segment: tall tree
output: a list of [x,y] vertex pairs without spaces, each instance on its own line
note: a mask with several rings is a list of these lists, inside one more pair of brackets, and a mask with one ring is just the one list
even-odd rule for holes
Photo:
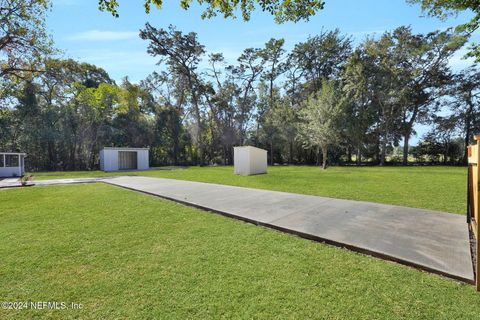
[[264,48],[261,50],[260,54],[265,62],[264,74],[262,76],[263,79],[268,82],[269,89],[269,102],[270,108],[274,108],[273,107],[275,103],[274,98],[275,81],[284,71],[285,64],[283,60],[283,56],[285,52],[284,45],[284,39],[276,39],[272,38],[266,43]]
[[475,65],[464,70],[457,74],[452,82],[453,85],[450,93],[454,99],[447,99],[447,103],[453,112],[453,116],[459,121],[459,124],[462,129],[462,136],[464,143],[464,152],[463,163],[467,164],[468,160],[467,147],[472,141],[473,134],[480,132],[480,73]]
[[150,111],[154,114],[155,120],[155,127],[154,131],[155,137],[152,146],[153,153],[157,154],[158,162],[178,165],[183,160],[182,153],[183,148],[181,139],[185,136],[183,121],[185,114],[184,106],[186,95],[185,83],[178,80],[164,71],[159,73],[154,72],[141,82],[141,86],[151,95],[154,101],[153,109]]
[[242,89],[239,84],[237,76],[234,71],[235,69],[229,68],[228,72],[222,72],[222,66],[226,65],[222,54],[211,54],[209,59],[210,67],[207,74],[213,81],[209,84],[210,90],[205,90],[206,98],[210,108],[209,116],[211,125],[210,126],[212,138],[212,150],[220,146],[221,150],[219,150],[224,164],[233,164],[233,146],[240,142],[240,127],[237,123],[239,119],[243,119],[241,113],[245,110],[237,106],[242,100]]
[[408,160],[409,141],[413,133],[414,125],[419,122],[425,123],[432,112],[436,112],[435,103],[442,95],[446,94],[445,88],[451,79],[450,70],[448,65],[450,57],[466,42],[464,37],[449,30],[432,32],[425,35],[419,34],[413,34],[410,27],[400,27],[391,32],[383,35],[389,38],[391,47],[389,61],[392,66],[392,75],[398,79],[399,90],[396,92],[401,96],[398,100],[401,108],[401,121],[400,128],[403,138],[403,164],[407,166]]
[[327,165],[328,149],[331,145],[337,142],[340,137],[338,122],[344,111],[345,100],[342,94],[333,81],[324,81],[319,92],[310,96],[304,107],[300,112],[299,116],[301,121],[299,127],[300,133],[299,137],[305,147],[317,149],[318,156],[321,149],[323,158],[322,164],[322,168],[326,169]]
[[365,51],[361,49],[357,49],[349,58],[345,66],[342,76],[343,86],[343,90],[348,98],[348,101],[346,106],[345,131],[347,143],[355,150],[357,166],[362,163],[362,158],[368,139],[369,132],[377,120],[373,93],[376,89],[370,80],[372,76],[372,71],[369,59]]
[[159,63],[166,62],[170,72],[176,76],[179,81],[185,81],[188,92],[189,103],[194,122],[192,127],[192,131],[198,148],[198,155],[199,163],[203,165],[205,147],[203,138],[204,128],[202,109],[201,94],[202,86],[200,77],[198,73],[198,65],[205,52],[204,46],[199,43],[196,33],[192,32],[184,34],[171,25],[167,30],[154,28],[148,22],[140,33],[141,39],[150,41],[147,49],[148,53],[155,57],[160,57]]
[[[364,142],[366,132],[377,137],[376,148],[376,158],[380,165],[385,164],[387,145],[399,139],[400,114],[398,90],[402,90],[398,83],[398,78],[392,72],[394,68],[390,59],[392,41],[388,36],[380,39],[368,39],[363,42],[349,61],[344,77],[345,88],[353,102],[359,110],[352,110],[362,116],[352,120],[357,128],[353,128],[356,132],[356,138]],[[370,126],[371,117],[375,118],[374,123]],[[361,148],[360,143],[357,139],[357,148]]]
[[269,85],[268,83],[262,81],[259,85],[259,97],[258,101],[257,124],[259,126],[258,139],[265,144],[270,150],[269,154],[270,158],[269,159],[270,165],[274,165],[275,151],[276,144],[280,144],[283,139],[283,126],[280,110],[280,96],[278,90],[273,93],[276,97],[272,100],[276,101],[272,106],[271,101],[272,101]]
[[242,144],[246,142],[248,127],[252,119],[254,106],[257,98],[256,93],[256,84],[264,69],[262,56],[261,55],[261,49],[255,48],[246,48],[237,60],[238,65],[234,66],[229,66],[228,68],[232,75],[234,81],[239,82],[240,94],[237,101],[237,112],[236,121],[238,126],[239,136],[239,143]]

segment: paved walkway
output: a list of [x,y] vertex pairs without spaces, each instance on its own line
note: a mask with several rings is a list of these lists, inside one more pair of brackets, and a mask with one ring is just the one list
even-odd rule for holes
[[18,177],[16,178],[4,178],[0,179],[0,188],[7,188],[21,186],[21,183],[19,178]]
[[35,185],[40,186],[56,185],[67,184],[88,183],[102,182],[105,179],[109,179],[107,178],[103,178],[99,177],[101,178],[81,178],[61,179],[41,180],[35,180],[34,183]]
[[[40,180],[35,180],[32,182],[27,182],[27,186],[34,186],[32,185],[40,186],[57,185],[66,184],[89,183],[101,182],[106,178],[72,178],[70,179],[62,179]],[[19,178],[6,178],[4,179],[0,179],[0,188],[9,188],[22,187],[21,183]]]
[[470,250],[468,227],[464,216],[434,211],[379,204],[271,191],[178,180],[130,176],[104,179],[103,182],[158,196],[220,213],[235,218],[336,245],[388,259],[467,282],[472,282],[474,278]]

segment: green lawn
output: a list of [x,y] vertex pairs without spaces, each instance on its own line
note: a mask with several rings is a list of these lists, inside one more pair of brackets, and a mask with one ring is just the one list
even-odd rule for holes
[[316,167],[298,166],[269,167],[269,173],[265,175],[250,176],[246,177],[233,175],[233,167],[192,167],[181,170],[154,170],[141,172],[119,173],[106,173],[99,171],[35,173],[36,179],[48,179],[72,177],[82,177],[120,175],[131,174],[216,183],[289,192],[375,202],[436,210],[462,214],[466,213],[466,168],[462,167],[331,167],[324,171]]
[[[53,301],[83,304],[82,310],[0,310],[0,319],[67,318],[96,319],[219,319],[273,319],[479,319],[480,295],[470,286],[403,266],[241,222],[157,198],[102,184],[89,184],[0,190],[0,301]],[[194,172],[224,172],[225,168],[172,173],[167,175],[185,178]],[[342,169],[333,169],[317,177],[341,177]],[[254,178],[253,186],[264,186],[270,175]],[[436,177],[432,170],[421,170],[424,175]],[[232,178],[232,182],[240,183],[246,179]],[[452,176],[459,175],[452,170]]]

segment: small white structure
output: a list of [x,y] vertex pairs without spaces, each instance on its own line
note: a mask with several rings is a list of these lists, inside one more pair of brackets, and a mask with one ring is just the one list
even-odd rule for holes
[[24,160],[26,156],[26,153],[4,152],[0,152],[0,177],[21,177],[24,173]]
[[267,152],[266,150],[250,146],[240,146],[238,147],[234,147],[234,162],[235,174],[242,175],[247,175],[260,174],[267,173]]
[[136,170],[149,170],[149,148],[128,148],[108,147],[104,147],[100,152],[100,169],[104,171]]

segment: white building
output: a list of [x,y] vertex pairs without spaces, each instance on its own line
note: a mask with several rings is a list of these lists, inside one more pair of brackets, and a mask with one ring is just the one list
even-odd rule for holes
[[240,146],[238,147],[234,147],[234,162],[235,174],[242,175],[247,175],[260,174],[267,173],[267,152],[266,150],[250,146]]
[[24,160],[26,156],[26,153],[4,152],[0,152],[0,177],[21,177],[24,173]]
[[104,171],[136,170],[149,170],[149,148],[126,148],[108,147],[104,147],[100,152],[100,169]]

